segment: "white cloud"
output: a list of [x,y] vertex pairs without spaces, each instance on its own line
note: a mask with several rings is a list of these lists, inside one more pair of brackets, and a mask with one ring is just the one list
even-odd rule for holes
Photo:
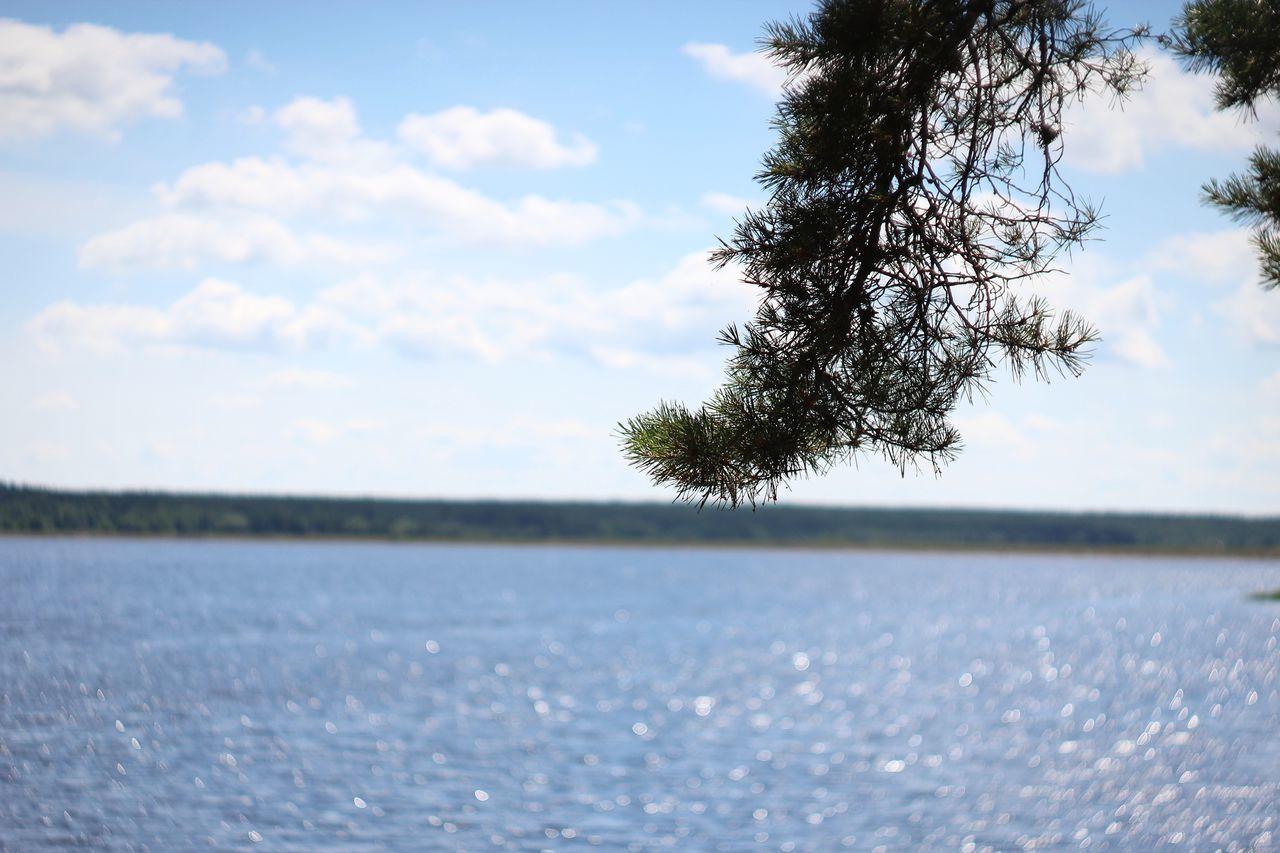
[[1216,284],[1237,282],[1257,275],[1256,250],[1251,241],[1251,232],[1247,229],[1230,229],[1217,232],[1182,234],[1164,240],[1140,262],[1146,267],[1175,274],[1182,278],[1193,279]]
[[403,143],[424,155],[436,166],[452,169],[466,169],[482,166],[542,169],[591,164],[596,158],[596,146],[583,135],[575,133],[567,145],[559,142],[554,128],[548,123],[511,109],[501,108],[484,113],[468,106],[459,106],[429,115],[409,114],[399,126],[398,135]]
[[1111,344],[1116,354],[1124,360],[1141,367],[1150,368],[1162,368],[1170,366],[1170,361],[1163,349],[1155,340],[1150,331],[1144,328],[1125,329],[1112,337]]
[[538,337],[536,325],[505,317],[490,324],[474,316],[437,316],[430,313],[387,317],[379,325],[378,338],[385,344],[402,353],[421,357],[444,358],[458,357],[475,358],[487,363],[496,363],[504,360],[515,352],[532,348],[530,338]]
[[171,327],[173,336],[186,342],[236,346],[253,345],[267,341],[281,322],[293,316],[293,305],[283,298],[258,296],[246,293],[235,283],[210,278],[203,281],[196,289],[173,304],[166,319]]
[[606,367],[617,370],[638,370],[650,373],[686,377],[702,377],[714,375],[721,366],[720,362],[712,359],[689,356],[656,354],[633,349],[603,346],[595,346],[590,349],[590,353],[597,362]]
[[123,339],[163,340],[169,330],[164,313],[145,307],[121,305],[85,306],[71,300],[64,300],[44,309],[29,322],[28,329],[45,349],[58,352],[65,347],[80,348],[98,352],[109,352],[120,348]]
[[275,112],[274,117],[275,123],[287,133],[287,148],[305,157],[322,160],[326,159],[329,149],[348,145],[361,135],[354,108],[348,98],[339,97],[328,101],[313,97],[299,97]]
[[597,310],[613,319],[621,336],[627,328],[639,328],[647,342],[668,341],[664,349],[688,350],[693,345],[706,345],[727,322],[741,322],[752,317],[760,295],[759,289],[741,282],[739,267],[732,265],[717,269],[709,265],[705,251],[685,255],[670,272],[658,279],[640,279],[601,297]]
[[963,441],[967,444],[1013,453],[1019,456],[1026,456],[1032,450],[1032,442],[1005,416],[998,413],[961,414],[953,419],[961,433]]
[[306,96],[296,98],[273,114],[274,123],[285,132],[284,149],[311,162],[337,164],[369,168],[384,167],[394,162],[394,153],[389,145],[363,138],[354,107],[348,98],[338,97],[328,101],[313,97]]
[[524,281],[482,280],[415,274],[386,283],[370,275],[356,278],[321,293],[318,300],[369,331],[371,337],[405,354],[432,357],[466,356],[493,363],[518,358],[537,358],[559,353],[590,357],[602,363],[663,372],[695,363],[694,354],[714,349],[715,334],[729,321],[749,318],[758,295],[755,289],[741,283],[734,268],[714,270],[701,252],[685,256],[668,274],[656,279],[639,279],[613,289],[596,289],[573,277],[557,276]]
[[1273,396],[1276,401],[1280,403],[1280,370],[1262,381],[1260,386],[1263,393],[1269,396]]
[[1148,155],[1169,148],[1188,148],[1204,151],[1245,151],[1262,140],[1260,124],[1244,120],[1239,112],[1220,112],[1214,107],[1213,88],[1214,78],[1210,75],[1196,75],[1182,71],[1174,60],[1162,53],[1144,51],[1141,58],[1150,66],[1150,74],[1142,89],[1117,105],[1096,96],[1073,108],[1067,118],[1064,135],[1066,156],[1069,163],[1085,170],[1110,174],[1141,169]]
[[1103,334],[1121,358],[1143,367],[1164,367],[1169,365],[1169,360],[1150,332],[1158,322],[1157,299],[1154,282],[1149,276],[1140,275],[1110,287],[1096,288],[1089,296],[1086,316],[1098,324]]
[[118,139],[120,125],[147,117],[175,118],[183,113],[183,104],[172,92],[174,74],[184,68],[216,74],[225,68],[225,54],[212,43],[186,41],[167,34],[126,33],[94,24],[75,24],[58,33],[51,28],[0,18],[0,139],[40,138],[64,129]]
[[334,390],[349,387],[353,381],[347,375],[330,371],[316,370],[295,367],[278,370],[268,375],[265,379],[266,384],[277,387],[302,388],[312,390]]
[[[234,283],[210,278],[168,307],[111,304],[87,305],[68,300],[49,306],[29,322],[28,330],[42,346],[52,350],[71,348],[108,351],[130,344],[196,346],[229,349],[314,349],[344,342],[360,347],[378,345],[412,356],[497,362],[561,355],[663,373],[701,363],[697,358],[712,350],[716,332],[730,319],[747,319],[755,305],[756,290],[737,281],[734,269],[713,270],[701,252],[682,259],[668,274],[656,279],[641,279],[603,291],[574,277],[556,276],[527,280],[473,279],[412,272],[386,281],[369,273],[320,292],[312,302],[299,306],[283,298],[250,294]],[[295,371],[274,375],[273,384],[324,385],[328,378]]]
[[317,349],[331,347],[345,340],[363,348],[377,343],[369,330],[355,323],[340,311],[331,306],[313,302],[303,307],[277,328],[276,335],[280,344],[294,350]]
[[1124,279],[1122,271],[1102,255],[1092,254],[1074,257],[1068,274],[1049,276],[1042,291],[1053,305],[1074,310],[1098,327],[1102,337],[1099,352],[1145,368],[1167,368],[1172,362],[1157,338],[1161,314],[1169,310],[1174,298],[1162,292],[1150,270],[1193,282],[1211,284],[1238,283],[1238,288],[1227,298],[1218,302],[1214,309],[1232,325],[1236,334],[1251,343],[1267,346],[1280,345],[1280,297],[1258,286],[1256,257],[1248,229],[1229,229],[1215,232],[1188,233],[1169,237],[1124,268],[1144,271]]
[[371,336],[390,348],[408,355],[437,358],[471,358],[492,364],[514,357],[545,355],[554,343],[564,343],[581,336],[584,313],[574,303],[582,298],[582,288],[575,281],[561,277],[528,281],[480,280],[420,273],[405,275],[387,283],[373,276],[362,276],[321,292],[317,300],[370,331]]
[[57,390],[50,390],[40,395],[34,402],[34,408],[39,411],[43,411],[59,413],[66,413],[76,411],[79,407],[77,402],[68,392]]
[[[153,188],[162,202],[170,206],[218,206],[222,205],[261,209],[287,214],[295,213],[309,206],[316,206],[326,194],[308,180],[314,167],[307,171],[298,170],[279,157],[266,160],[254,157],[236,159],[230,163],[212,162],[185,169],[171,185],[159,184]],[[355,215],[350,211],[343,211],[349,215]]]
[[1112,284],[1120,275],[1100,256],[1086,256],[1074,260],[1068,273],[1050,275],[1043,282],[1040,291],[1056,309],[1071,309],[1096,327],[1102,336],[1097,352],[1145,368],[1169,367],[1169,358],[1155,338],[1154,331],[1159,324],[1162,299],[1151,275],[1139,274]]
[[497,201],[442,177],[402,164],[373,170],[353,170],[309,163],[295,166],[280,159],[244,158],[229,163],[210,163],[185,170],[172,185],[157,188],[162,201],[173,206],[227,206],[263,210],[285,215],[311,210],[349,219],[368,217],[374,211],[412,216],[444,232],[476,242],[546,245],[575,245],[597,237],[619,234],[642,220],[640,209],[628,201],[600,204],[552,200],[531,194],[510,202]]
[[[407,149],[364,137],[350,100],[299,97],[272,114],[272,120],[284,133],[283,148],[297,159],[275,156],[210,162],[183,170],[172,183],[155,185],[154,192],[168,208],[249,210],[285,217],[307,213],[326,215],[344,221],[390,215],[471,243],[575,246],[595,238],[620,234],[646,220],[637,204],[626,201],[595,203],[551,199],[531,194],[508,200],[496,199],[406,162]],[[433,117],[410,116],[402,127],[407,136],[425,145],[435,132],[436,159],[455,165],[489,162],[545,166],[585,160],[595,149],[582,139],[567,148],[556,142],[550,126],[510,110],[475,115],[474,128],[447,122],[429,133],[423,124],[468,108],[458,108]]]
[[224,221],[181,214],[169,214],[140,221],[119,229],[93,237],[79,248],[78,257],[81,268],[121,271],[139,268],[168,268],[195,269],[205,260],[228,263],[269,263],[289,266],[310,263],[346,265],[381,263],[394,255],[392,247],[354,243],[319,234],[296,236],[280,221],[263,215]]
[[1061,441],[1060,423],[1041,414],[1030,413],[1015,421],[1002,413],[970,409],[957,414],[954,421],[965,446],[1007,454],[1019,459],[1026,459],[1036,453]]
[[719,192],[707,192],[702,195],[700,201],[706,207],[719,213],[732,216],[740,216],[750,204],[748,200],[728,194]]
[[1232,296],[1215,306],[1217,310],[1225,315],[1237,333],[1253,344],[1269,347],[1280,346],[1280,291],[1264,290],[1254,281],[1242,283]]
[[745,84],[767,95],[775,97],[781,94],[787,80],[787,73],[777,66],[763,53],[755,52],[734,54],[725,44],[691,42],[683,45],[682,52],[698,61],[707,73],[716,78]]
[[67,347],[106,352],[118,349],[128,342],[187,345],[239,349],[269,346],[289,338],[289,322],[298,315],[292,303],[277,297],[263,297],[247,293],[234,283],[211,278],[205,280],[194,290],[164,309],[130,305],[103,305],[85,306],[70,300],[64,300],[45,309],[30,321],[29,330],[44,347],[55,351]]

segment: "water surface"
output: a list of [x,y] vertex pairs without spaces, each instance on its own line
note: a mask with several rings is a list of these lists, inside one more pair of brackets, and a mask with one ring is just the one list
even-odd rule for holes
[[1280,585],[1277,561],[967,554],[0,538],[0,847],[17,851],[68,845],[131,849],[607,849],[1149,849],[1169,843],[1193,849],[1280,848],[1280,604],[1247,601],[1245,592]]

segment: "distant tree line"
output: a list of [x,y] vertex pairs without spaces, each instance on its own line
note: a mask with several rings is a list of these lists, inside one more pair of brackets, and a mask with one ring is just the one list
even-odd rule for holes
[[694,543],[817,546],[955,547],[1185,551],[1208,553],[1280,553],[1280,518],[1130,514],[1083,514],[974,510],[844,508],[769,506],[752,513],[696,510],[686,505],[574,502],[417,500],[192,494],[153,492],[75,492],[0,483],[0,532],[15,534],[88,534],[295,537],[339,537],[409,540],[620,542],[662,544]]

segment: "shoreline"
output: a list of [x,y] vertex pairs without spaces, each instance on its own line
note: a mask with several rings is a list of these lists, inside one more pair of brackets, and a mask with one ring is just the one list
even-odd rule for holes
[[832,552],[984,553],[1001,556],[1032,555],[1053,555],[1085,557],[1156,557],[1190,559],[1233,558],[1266,561],[1280,561],[1280,549],[1227,549],[1143,546],[1107,546],[1039,544],[1034,543],[912,542],[904,541],[856,542],[761,540],[630,539],[551,537],[430,537],[324,534],[169,533],[82,531],[14,531],[2,530],[0,539],[70,539],[250,542],[401,545],[446,545],[536,547],[590,547],[655,549],[811,551]]

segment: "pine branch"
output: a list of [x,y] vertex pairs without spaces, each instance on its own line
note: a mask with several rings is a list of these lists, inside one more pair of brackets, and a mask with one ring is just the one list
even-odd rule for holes
[[795,477],[816,475],[869,451],[904,469],[926,465],[936,470],[959,450],[960,435],[949,420],[958,402],[980,393],[1001,363],[1018,375],[1079,374],[1097,333],[1073,314],[1056,315],[1043,301],[1017,299],[1016,289],[1051,270],[1056,255],[1086,239],[1098,223],[1097,210],[1075,196],[1057,172],[1063,149],[1062,116],[1067,106],[1092,91],[1122,96],[1144,72],[1128,48],[1142,33],[1108,30],[1090,6],[1069,0],[824,0],[810,17],[768,25],[764,45],[791,79],[776,113],[777,145],[765,155],[757,181],[771,194],[767,206],[747,212],[712,257],[715,264],[735,263],[762,292],[754,321],[721,334],[731,351],[724,385],[696,412],[671,403],[619,425],[627,458],[656,481],[674,486],[678,499],[735,506],[773,499]]

